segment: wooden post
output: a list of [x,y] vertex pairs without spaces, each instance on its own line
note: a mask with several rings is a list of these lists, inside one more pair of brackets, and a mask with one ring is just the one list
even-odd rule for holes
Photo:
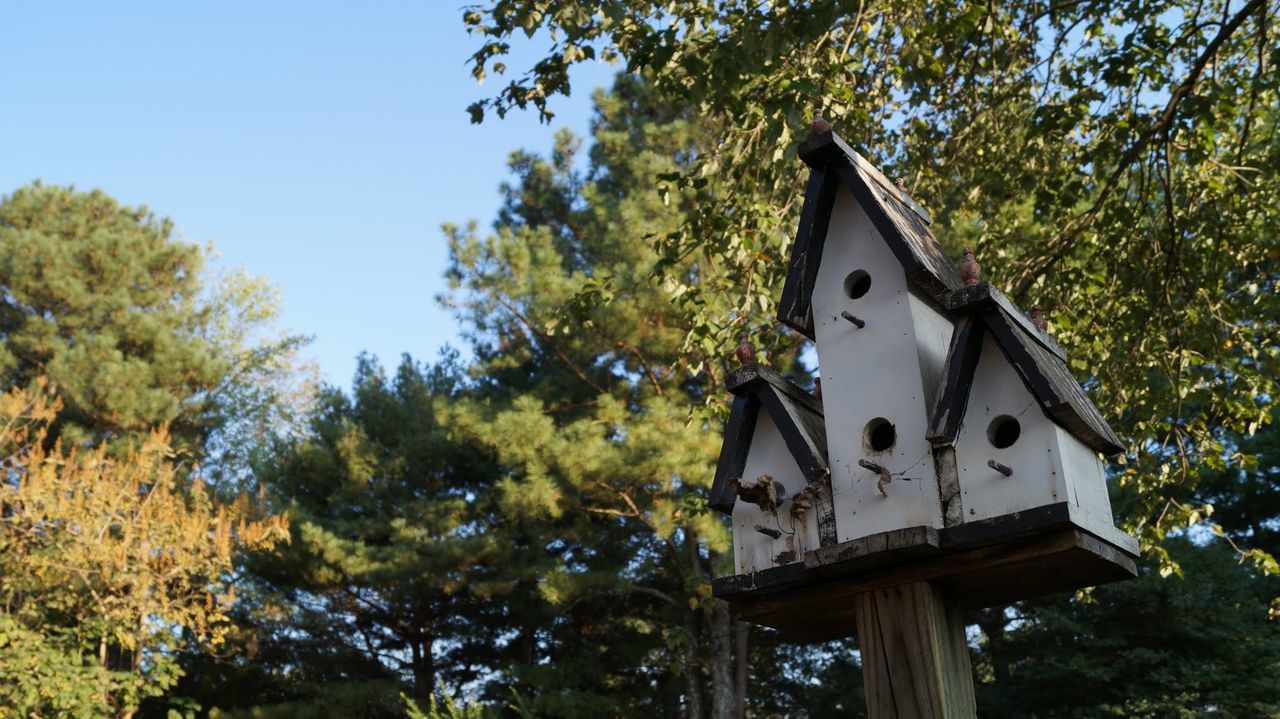
[[854,601],[869,719],[973,719],[977,714],[963,618],[955,605],[941,590],[927,582],[919,581],[856,594]]

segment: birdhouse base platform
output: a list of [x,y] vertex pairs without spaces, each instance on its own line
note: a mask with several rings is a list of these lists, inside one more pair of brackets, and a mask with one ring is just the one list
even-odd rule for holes
[[977,609],[1131,578],[1136,575],[1136,546],[1132,539],[1118,531],[1104,539],[1071,521],[1068,506],[1064,503],[941,529],[924,526],[898,529],[808,551],[803,561],[747,574],[724,577],[713,581],[714,595],[729,602],[736,619],[775,628],[798,640],[819,641],[854,635],[854,596],[913,582],[927,582],[949,595],[960,610]]

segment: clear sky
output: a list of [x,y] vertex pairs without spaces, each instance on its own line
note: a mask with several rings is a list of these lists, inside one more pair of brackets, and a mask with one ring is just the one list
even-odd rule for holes
[[[576,73],[574,98],[556,103],[553,126],[540,125],[532,111],[471,126],[465,107],[498,87],[494,79],[477,86],[465,62],[478,43],[461,25],[461,2],[329,2],[62,3],[29,1],[0,4],[0,71],[0,193],[34,180],[102,189],[129,205],[143,204],[176,222],[184,240],[215,243],[223,268],[240,267],[274,281],[283,295],[282,328],[315,336],[310,352],[327,381],[348,386],[357,352],[368,350],[393,366],[404,351],[428,361],[445,342],[460,344],[454,319],[436,304],[447,256],[439,226],[446,221],[491,223],[508,152],[521,147],[544,152],[558,127],[588,132],[591,89],[608,84],[613,69],[595,64]],[[514,69],[528,66],[531,47],[509,64]]]

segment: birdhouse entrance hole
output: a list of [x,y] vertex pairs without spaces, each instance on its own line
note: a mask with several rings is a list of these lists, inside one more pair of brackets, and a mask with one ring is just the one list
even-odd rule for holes
[[874,452],[882,452],[892,448],[896,441],[896,427],[885,418],[875,418],[867,424],[864,434],[864,443],[868,450]]
[[856,270],[848,275],[845,279],[843,285],[845,294],[851,299],[858,299],[867,294],[871,285],[871,279],[868,273],[864,270]]
[[1020,435],[1020,424],[1017,419],[1007,415],[1001,415],[993,420],[988,429],[988,439],[995,448],[1002,449],[1012,446],[1018,439]]

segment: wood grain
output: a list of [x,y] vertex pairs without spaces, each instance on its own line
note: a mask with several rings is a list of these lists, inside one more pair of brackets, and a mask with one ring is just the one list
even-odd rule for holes
[[914,582],[857,594],[853,598],[855,620],[859,638],[869,719],[963,719],[976,717],[976,707],[963,620],[960,611],[943,590],[927,582]]

